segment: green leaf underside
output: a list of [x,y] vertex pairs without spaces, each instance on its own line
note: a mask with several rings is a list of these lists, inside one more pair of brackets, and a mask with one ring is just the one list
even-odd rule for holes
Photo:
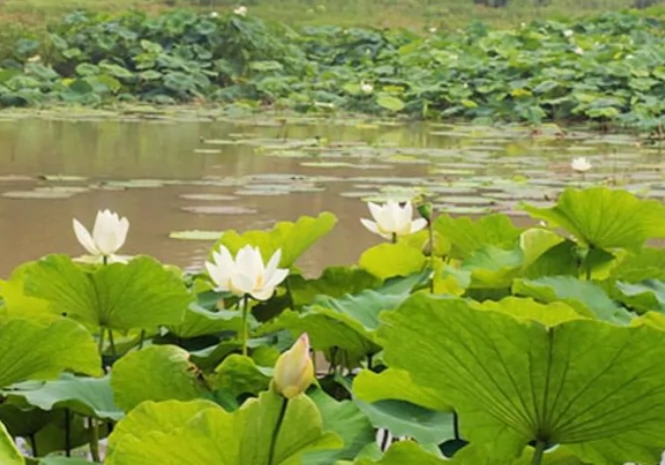
[[462,435],[473,442],[488,444],[496,458],[519,457],[527,442],[535,439],[564,444],[580,458],[598,465],[634,460],[649,463],[656,462],[665,446],[665,439],[661,434],[665,427],[665,373],[659,363],[665,355],[661,331],[647,327],[625,328],[590,320],[566,321],[549,329],[536,322],[523,322],[503,313],[473,310],[464,301],[457,299],[439,299],[424,295],[414,295],[395,312],[384,315],[385,326],[380,330],[386,360],[391,367],[409,372],[415,382],[440,391],[453,404],[460,415]]

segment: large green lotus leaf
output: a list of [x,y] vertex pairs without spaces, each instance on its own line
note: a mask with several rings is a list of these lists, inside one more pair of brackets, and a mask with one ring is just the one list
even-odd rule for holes
[[469,288],[479,288],[483,289],[488,288],[509,288],[514,278],[518,276],[522,267],[524,258],[522,251],[518,248],[511,250],[506,250],[490,245],[481,248],[471,253],[467,259],[465,259],[460,269],[471,273],[471,281]]
[[665,282],[659,280],[651,279],[636,283],[631,283],[618,281],[615,283],[616,289],[615,297],[625,305],[641,313],[649,311],[655,311],[665,313]]
[[212,249],[216,250],[222,244],[234,254],[245,245],[260,247],[264,260],[268,260],[277,249],[282,249],[282,254],[280,264],[281,268],[290,268],[302,254],[316,242],[330,232],[337,222],[336,216],[328,212],[323,212],[317,218],[304,216],[300,218],[295,222],[278,222],[270,231],[247,231],[241,235],[234,230],[226,231]]
[[[258,399],[250,399],[237,411],[229,413],[218,407],[207,407],[211,403],[177,402],[148,403],[143,404],[121,421],[109,440],[111,451],[105,465],[267,465],[272,434],[282,407],[283,398],[270,391],[261,394]],[[307,396],[301,395],[289,401],[282,426],[276,442],[274,465],[293,465],[301,463],[303,454],[318,449],[333,449],[341,446],[341,440],[333,433],[324,433],[321,417],[315,405]]]
[[391,445],[382,458],[377,461],[371,459],[363,458],[353,463],[356,465],[457,465],[456,461],[435,456],[431,453],[425,450],[418,444],[412,441],[399,441]]
[[592,320],[574,320],[549,328],[537,322],[524,322],[504,313],[474,310],[462,299],[444,299],[422,293],[413,296],[396,311],[384,314],[380,335],[386,361],[392,367],[408,371],[415,382],[440,391],[455,407],[459,414],[462,435],[473,443],[485,444],[496,459],[512,459],[521,455],[527,443],[533,440],[564,444],[580,459],[598,465],[607,465],[626,462],[656,463],[665,447],[665,373],[660,365],[665,353],[661,331],[647,326],[623,327]]
[[628,311],[614,302],[600,286],[590,281],[583,281],[571,276],[553,276],[540,278],[533,280],[516,279],[513,286],[513,293],[520,296],[531,297],[540,302],[547,303],[562,301],[572,307],[582,315],[588,316],[593,315],[598,319],[621,324],[628,324],[633,317]]
[[[343,447],[343,443],[340,437],[332,432],[324,432],[322,417],[315,403],[308,397],[303,394],[290,400],[287,405],[281,430],[276,442],[274,464],[285,465],[296,465],[302,463],[302,457],[304,453],[320,450],[334,450]],[[258,399],[251,399],[243,405],[240,411],[246,411],[243,428],[243,434],[240,448],[238,465],[251,464],[268,465],[269,445],[284,399],[270,390],[261,394]]]
[[234,398],[247,393],[255,395],[268,388],[273,372],[272,368],[258,366],[252,358],[238,354],[231,354],[215,369],[215,373],[209,381],[214,389],[222,389],[233,394]]
[[242,312],[223,310],[215,312],[209,311],[193,303],[185,310],[184,319],[180,324],[168,326],[169,331],[179,338],[185,339],[214,334],[224,331],[231,331],[236,333],[242,330]]
[[109,376],[105,376],[101,378],[79,377],[64,372],[59,379],[42,383],[32,382],[15,385],[13,390],[4,392],[12,403],[19,399],[28,404],[47,411],[57,408],[66,408],[73,412],[83,416],[91,416],[102,419],[119,420],[124,414],[115,404]]
[[339,460],[353,460],[366,445],[375,441],[375,429],[364,414],[353,402],[346,400],[340,402],[329,396],[320,388],[309,392],[309,397],[315,402],[322,416],[324,430],[336,432],[345,444],[341,449],[325,451],[317,451],[306,454],[303,460],[303,465],[330,465]]
[[[114,430],[110,438],[110,451],[105,461],[106,465],[239,465],[238,452],[241,436],[238,432],[241,426],[237,417],[221,408],[207,408],[207,404],[180,402],[164,402],[155,404],[145,403],[138,407],[141,415],[129,415],[119,423],[118,427],[122,426],[124,421],[131,421],[132,428],[125,426],[120,430]],[[192,410],[195,405],[200,410]],[[142,408],[148,404],[150,409]],[[173,420],[179,420],[178,424]]]
[[86,459],[75,457],[51,456],[38,459],[37,465],[89,465],[92,463]]
[[568,275],[578,276],[579,272],[579,258],[577,253],[578,245],[574,242],[569,240],[565,240],[547,250],[523,270],[523,277],[534,279],[545,276]]
[[384,279],[396,276],[408,276],[423,269],[426,263],[426,258],[420,250],[403,243],[391,244],[393,243],[382,243],[363,252],[359,260],[359,265],[364,269],[373,275],[381,279]]
[[193,299],[178,276],[150,257],[137,257],[127,264],[119,263],[99,267],[92,272],[86,271],[67,256],[61,255],[51,255],[35,263],[26,273],[26,291],[29,295],[47,300],[50,304],[51,308],[89,325],[118,330],[141,329],[151,329],[160,325],[176,325],[183,321],[185,311]]
[[518,242],[522,230],[514,226],[512,220],[509,216],[501,214],[492,214],[480,218],[475,222],[469,217],[452,218],[448,215],[441,215],[434,222],[434,229],[442,236],[450,241],[452,245],[450,255],[454,258],[465,258],[474,251],[487,246],[493,246],[505,249],[514,249]]
[[444,401],[441,395],[437,390],[428,388],[413,382],[409,373],[406,371],[389,368],[380,373],[376,373],[370,370],[362,370],[353,381],[353,395],[358,399],[368,403],[372,403],[383,400],[400,400],[434,410],[446,411],[450,409],[450,405]]
[[0,462],[3,465],[25,465],[25,460],[16,446],[12,438],[7,431],[4,425],[0,421]]
[[655,279],[665,281],[665,249],[645,247],[637,253],[625,256],[621,262],[613,271],[611,278],[618,281],[633,283],[649,279]]
[[665,207],[660,201],[640,199],[628,191],[610,189],[605,187],[595,187],[583,190],[566,188],[559,198],[556,205],[550,208],[539,208],[527,205],[523,207],[532,217],[545,220],[567,230],[583,244],[590,247],[604,249],[623,248],[637,250],[649,239],[665,237]]
[[366,289],[379,287],[381,280],[362,269],[354,267],[329,267],[324,270],[320,277],[313,279],[306,279],[300,275],[292,275],[288,277],[289,289],[295,306],[299,307],[303,305],[310,304],[314,298],[320,295],[326,295],[330,297],[337,298],[344,296],[346,294],[356,294]]
[[433,284],[433,293],[438,294],[451,295],[462,296],[471,284],[471,271],[466,270],[462,270],[450,263],[445,263],[442,261],[435,261],[434,265]]
[[563,322],[567,321],[592,318],[592,316],[587,314],[580,314],[577,310],[563,302],[555,301],[548,304],[542,304],[530,298],[507,297],[499,301],[493,301],[487,300],[481,303],[475,302],[468,302],[471,307],[478,310],[485,310],[505,313],[510,315],[519,320],[530,321],[536,321],[548,326],[554,326]]
[[288,328],[295,336],[306,331],[309,335],[315,350],[327,351],[334,347],[346,351],[350,363],[352,364],[369,354],[378,352],[380,348],[375,342],[375,331],[379,325],[378,315],[383,311],[394,309],[407,298],[414,286],[422,280],[425,274],[420,273],[404,278],[395,278],[388,281],[380,288],[375,290],[369,289],[354,295],[349,295],[339,298],[324,296],[317,297],[312,305],[306,307],[300,312],[287,310],[271,323],[263,326],[262,331],[266,333]]
[[15,383],[28,380],[43,380],[57,377],[63,371],[68,370],[91,375],[102,375],[101,362],[95,343],[87,330],[74,321],[63,319],[45,325],[23,319],[12,319],[0,325],[0,387],[7,387]]
[[108,455],[112,455],[117,443],[127,436],[132,436],[140,441],[156,431],[168,432],[180,428],[199,413],[209,409],[218,410],[219,406],[211,401],[200,399],[183,402],[184,401],[170,400],[161,402],[145,401],[131,411],[121,420],[116,424],[112,433],[108,439]]
[[198,374],[198,368],[190,362],[188,352],[176,346],[170,345],[155,345],[127,354],[116,362],[113,368],[111,376],[111,384],[115,397],[116,404],[125,411],[129,411],[144,401],[151,400],[155,401],[176,400],[184,401],[199,398],[205,394],[206,390]]
[[47,301],[26,295],[24,289],[24,278],[26,271],[32,265],[32,261],[21,265],[12,272],[10,279],[6,281],[0,280],[0,296],[4,304],[0,311],[0,318],[12,318],[17,317],[44,323],[49,323],[61,317],[60,313],[51,310]]

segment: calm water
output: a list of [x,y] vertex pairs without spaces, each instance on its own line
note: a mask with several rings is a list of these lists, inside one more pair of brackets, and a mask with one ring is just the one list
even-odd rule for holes
[[[169,239],[169,232],[180,230],[266,229],[278,220],[290,220],[328,210],[340,217],[334,232],[304,257],[299,265],[312,273],[327,265],[353,263],[364,249],[379,240],[361,227],[359,218],[368,214],[363,198],[390,195],[407,195],[424,186],[441,208],[454,214],[476,214],[488,211],[519,213],[515,207],[520,200],[544,204],[567,184],[618,183],[644,195],[665,196],[661,169],[664,162],[659,150],[641,148],[628,136],[595,136],[577,133],[562,141],[553,130],[534,136],[525,130],[497,130],[439,125],[374,125],[353,123],[309,122],[283,124],[272,120],[235,122],[159,121],[64,121],[11,116],[0,120],[0,276],[7,276],[17,264],[53,252],[79,254],[83,252],[73,236],[71,221],[75,217],[91,228],[97,209],[110,208],[129,218],[131,226],[124,254],[146,253],[179,266],[199,266],[212,243]],[[584,181],[571,174],[568,167],[571,156],[588,156],[596,168]]]

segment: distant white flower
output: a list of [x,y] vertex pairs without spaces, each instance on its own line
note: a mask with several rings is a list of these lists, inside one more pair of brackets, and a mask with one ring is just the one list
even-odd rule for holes
[[209,16],[214,19],[219,17],[219,13],[217,12],[211,12]]
[[584,157],[579,157],[573,159],[571,163],[571,168],[575,171],[580,173],[584,173],[588,171],[592,168],[592,165],[588,159]]
[[238,7],[234,9],[234,14],[241,16],[246,16],[246,15],[248,11],[247,7],[243,6],[238,6]]
[[574,53],[578,55],[582,55],[584,54],[584,50],[580,47],[579,46],[574,49]]
[[437,32],[437,28],[435,27],[431,27],[430,29],[429,27],[429,32],[433,34]]
[[366,94],[370,94],[372,93],[374,89],[373,85],[369,83],[364,82],[362,83],[361,84],[361,91]]
[[92,234],[77,220],[73,218],[73,226],[76,237],[79,242],[96,260],[105,259],[109,262],[121,262],[126,261],[127,257],[123,257],[116,255],[117,251],[124,245],[129,227],[129,222],[126,217],[120,218],[118,214],[107,210],[100,211],[97,214],[95,222],[93,227]]
[[573,30],[569,29],[565,30],[563,32],[564,37],[571,38],[574,34]]
[[281,257],[281,249],[275,252],[266,265],[264,265],[260,249],[248,245],[238,250],[235,260],[226,247],[221,246],[218,252],[213,252],[213,262],[206,262],[205,266],[218,291],[225,292],[230,292],[239,297],[250,295],[254,298],[261,301],[268,300],[273,294],[276,287],[288,276],[289,270],[278,268]]
[[29,57],[26,61],[29,63],[36,63],[41,61],[41,56],[39,55],[35,55],[31,57]]
[[526,28],[526,24],[525,22],[521,22],[520,27],[521,28],[523,29]]
[[361,222],[367,229],[388,239],[392,239],[395,236],[399,237],[417,232],[421,230],[427,226],[427,221],[423,218],[419,218],[413,221],[413,208],[411,202],[406,202],[405,206],[401,207],[397,201],[389,200],[382,206],[371,202],[367,203],[374,220],[372,221],[362,218]]

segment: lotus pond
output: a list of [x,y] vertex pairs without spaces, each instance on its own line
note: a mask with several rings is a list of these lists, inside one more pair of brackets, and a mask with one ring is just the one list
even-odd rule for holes
[[[480,464],[657,465],[665,446],[665,344],[665,250],[653,246],[665,237],[662,156],[658,148],[630,136],[544,126],[540,130],[439,124],[404,124],[388,121],[265,118],[228,121],[203,109],[177,108],[170,114],[79,112],[4,113],[0,126],[0,193],[2,266],[6,277],[0,284],[0,464],[78,465],[103,462],[108,465],[365,465]],[[581,156],[592,165],[584,174],[571,171],[571,160]],[[316,378],[310,377],[302,356],[312,347]],[[368,201],[387,205],[388,210],[367,209]]]

